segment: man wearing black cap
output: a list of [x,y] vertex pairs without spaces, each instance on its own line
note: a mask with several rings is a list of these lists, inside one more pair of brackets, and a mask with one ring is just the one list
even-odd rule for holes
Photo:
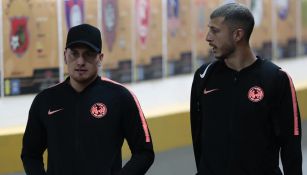
[[[68,33],[65,51],[64,52],[64,58],[68,68],[69,77],[63,82],[53,87],[47,89],[38,94],[35,98],[30,109],[27,126],[23,139],[23,146],[21,156],[25,170],[28,175],[104,175],[126,174],[133,175],[138,175],[145,174],[153,162],[154,156],[152,141],[145,118],[136,97],[131,92],[121,85],[112,81],[98,76],[98,69],[103,57],[101,50],[102,41],[100,32],[97,28],[87,24],[81,24],[70,29]],[[131,159],[122,168],[121,149],[124,139],[128,142],[132,155]],[[47,170],[44,169],[43,154],[47,148],[48,156]]]

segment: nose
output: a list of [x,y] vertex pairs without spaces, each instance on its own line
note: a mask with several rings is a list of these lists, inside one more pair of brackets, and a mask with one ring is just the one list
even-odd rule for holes
[[205,39],[206,39],[207,42],[212,42],[213,38],[212,40],[212,34],[211,36],[210,32],[208,32]]
[[84,65],[85,64],[85,60],[83,56],[82,57],[82,53],[77,59],[76,61],[78,65]]

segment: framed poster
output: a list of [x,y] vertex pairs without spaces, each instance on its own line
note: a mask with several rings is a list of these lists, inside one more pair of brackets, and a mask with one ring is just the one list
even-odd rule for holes
[[191,46],[192,42],[192,37],[191,39],[192,34],[191,5],[191,1],[183,0],[167,0],[167,43],[168,53],[167,57],[168,69],[168,75],[173,75],[177,74],[188,73],[192,71],[192,50]]
[[107,0],[102,0],[102,19],[103,39],[103,49],[104,55],[103,66],[102,64],[104,76],[123,83],[132,82],[132,42],[131,38],[132,26],[132,6],[131,1]]
[[162,66],[163,62],[162,53],[162,1],[158,0],[157,1],[153,0],[136,0],[135,9],[135,39],[136,43],[135,48],[136,66],[137,72],[137,80],[151,79],[160,78],[162,77]]
[[[62,0],[60,5],[62,9],[62,24],[61,28],[62,30],[62,34],[63,48],[61,48],[60,52],[63,53],[66,44],[67,34],[69,29],[74,26],[85,23],[98,27],[97,20],[97,16],[98,12],[97,7],[98,3],[97,0],[92,0],[88,1],[84,0]],[[64,74],[67,75],[67,68],[68,67],[64,66]]]
[[4,83],[5,81],[4,89],[5,95],[13,95],[35,93],[52,85],[58,82],[57,31],[56,4],[54,1],[40,0],[3,0],[3,5],[4,11],[3,15],[4,29],[3,27],[4,36],[8,36],[4,40]]
[[291,57],[295,57],[296,55],[296,27],[299,27],[296,23],[296,10],[297,3],[301,3],[298,1],[294,1],[290,3],[290,1],[288,0],[276,0],[275,3],[275,19],[277,23],[277,25],[274,32],[276,32],[277,46],[276,55],[278,60],[279,59]]
[[306,55],[307,55],[307,0],[302,0],[301,13],[302,11],[302,22],[301,20],[302,24],[302,38],[303,50],[303,54]]

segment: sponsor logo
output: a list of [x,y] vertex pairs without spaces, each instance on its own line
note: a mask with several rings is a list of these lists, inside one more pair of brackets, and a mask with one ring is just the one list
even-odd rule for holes
[[107,113],[107,108],[105,104],[101,103],[96,103],[91,107],[90,112],[91,113],[93,117],[97,118],[101,118],[105,116]]
[[200,74],[200,78],[204,78],[206,74],[206,71],[204,71],[203,74]]
[[206,95],[215,91],[220,90],[218,89],[212,89],[210,90],[204,89],[204,94]]
[[253,102],[258,102],[262,100],[264,96],[264,91],[262,90],[263,89],[257,86],[253,86],[255,87],[250,88],[248,92],[248,99]]
[[27,17],[21,16],[23,17],[14,17],[10,18],[11,27],[10,36],[10,42],[11,50],[18,56],[22,56],[26,51],[29,45],[29,35],[27,27],[28,19],[28,17]]
[[52,110],[49,109],[48,111],[48,115],[53,115],[53,114],[63,110],[63,107],[62,109]]

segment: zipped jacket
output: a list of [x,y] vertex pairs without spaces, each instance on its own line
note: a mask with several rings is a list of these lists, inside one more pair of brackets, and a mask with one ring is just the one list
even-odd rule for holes
[[[27,126],[24,134],[22,152],[21,156],[25,170],[28,175],[113,175],[117,174],[124,175],[144,175],[154,161],[154,154],[151,136],[144,116],[139,103],[135,95],[121,85],[108,79],[97,77],[95,81],[93,82],[80,93],[76,92],[69,84],[69,78],[64,82],[43,91],[36,96],[30,108]],[[132,154],[131,158],[122,168],[121,150],[124,139],[126,139]],[[43,154],[46,149],[48,153],[47,170],[44,169]]]
[[284,175],[302,175],[301,129],[301,125],[299,109],[297,102],[295,90],[291,79],[289,75],[278,67],[269,61],[258,58],[254,63],[238,72],[227,67],[223,61],[217,61],[209,66],[204,65],[197,70],[194,77],[191,94],[191,109],[190,113],[193,144],[195,158],[198,174],[203,175],[281,175],[282,173],[279,167],[279,156],[281,159]]

